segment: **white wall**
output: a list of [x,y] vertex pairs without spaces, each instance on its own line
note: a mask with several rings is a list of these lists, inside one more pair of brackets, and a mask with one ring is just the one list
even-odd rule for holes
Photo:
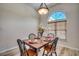
[[58,10],[59,11],[64,11],[66,13],[67,17],[67,41],[59,41],[59,45],[64,45],[72,48],[76,48],[79,49],[79,43],[78,45],[79,39],[79,4],[68,4],[64,3],[66,4],[60,4],[53,6],[55,7],[50,8],[50,10],[49,14],[45,15],[41,17],[41,24],[44,24],[42,25],[46,27],[47,26],[47,22],[48,18],[51,14],[53,12]]
[[30,7],[25,5],[26,4],[0,4],[0,51],[2,51],[13,47],[17,46],[17,42],[16,41],[19,37],[19,39],[23,39],[27,38],[28,34],[31,33],[35,33],[36,35],[37,31],[38,21],[38,16],[36,12],[33,8]]

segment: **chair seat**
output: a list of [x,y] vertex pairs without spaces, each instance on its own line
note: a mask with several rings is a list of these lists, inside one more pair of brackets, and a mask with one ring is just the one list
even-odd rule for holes
[[[36,56],[37,55],[36,51],[32,49],[28,49],[25,53],[27,56]],[[27,55],[27,54],[28,54],[29,55]]]
[[52,45],[48,45],[44,47],[44,50],[48,52],[50,52],[52,47]]

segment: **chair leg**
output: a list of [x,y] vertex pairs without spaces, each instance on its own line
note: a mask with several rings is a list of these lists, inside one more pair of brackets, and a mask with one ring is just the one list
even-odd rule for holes
[[51,57],[52,55],[52,51],[50,55]]
[[44,56],[45,52],[45,51],[44,49],[42,56]]
[[20,52],[20,56],[23,56],[23,54],[24,53]]
[[56,57],[57,55],[57,53],[55,52]]
[[22,56],[22,54],[19,55]]
[[48,51],[46,56],[48,56],[49,52]]
[[20,52],[20,56],[23,56],[22,52],[21,54]]

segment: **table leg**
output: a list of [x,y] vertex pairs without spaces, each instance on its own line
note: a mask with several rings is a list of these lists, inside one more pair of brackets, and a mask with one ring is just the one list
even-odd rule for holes
[[39,49],[35,49],[37,54],[35,55],[38,56]]

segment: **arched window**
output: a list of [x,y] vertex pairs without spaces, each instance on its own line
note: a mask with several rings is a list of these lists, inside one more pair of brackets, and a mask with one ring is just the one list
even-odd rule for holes
[[64,12],[62,11],[57,11],[53,12],[49,17],[49,18],[48,22],[49,20],[48,25],[51,29],[49,29],[49,32],[51,32],[55,34],[55,36],[59,37],[61,39],[66,39],[67,37],[66,38],[67,31],[66,22],[67,24],[66,16]]
[[49,21],[59,21],[66,20],[66,16],[64,12],[62,11],[56,11],[52,13],[49,18]]

